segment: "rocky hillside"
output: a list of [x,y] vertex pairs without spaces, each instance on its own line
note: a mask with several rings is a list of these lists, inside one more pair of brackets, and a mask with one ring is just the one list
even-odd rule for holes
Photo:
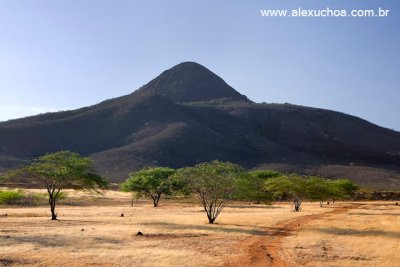
[[[294,170],[312,173],[319,173],[334,177],[347,176],[363,183],[363,179],[357,170],[361,168],[368,181],[366,185],[373,187],[400,187],[400,133],[374,125],[362,119],[338,112],[287,104],[260,104],[252,102],[231,87],[215,74],[197,63],[186,62],[169,69],[133,93],[92,106],[70,111],[51,113],[0,123],[0,171],[9,169],[42,154],[62,150],[72,150],[94,159],[100,172],[114,181],[120,181],[126,178],[128,173],[142,167],[151,165],[179,167],[216,159],[227,160],[244,165],[249,168],[268,167],[290,172]],[[337,166],[332,169],[325,166]]]

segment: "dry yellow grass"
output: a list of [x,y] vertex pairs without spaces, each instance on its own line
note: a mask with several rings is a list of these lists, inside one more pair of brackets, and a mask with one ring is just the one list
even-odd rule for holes
[[[59,221],[50,221],[48,207],[0,207],[0,214],[8,214],[0,217],[0,265],[70,266],[221,266],[228,260],[246,251],[240,245],[243,240],[264,235],[270,229],[274,229],[282,223],[308,215],[329,212],[333,207],[321,208],[315,203],[305,203],[302,213],[291,213],[289,205],[281,203],[271,206],[235,203],[222,212],[215,225],[208,224],[206,217],[200,206],[170,200],[161,202],[159,208],[153,208],[150,202],[141,200],[130,208],[130,195],[119,192],[109,192],[99,200],[102,205],[84,206],[58,206]],[[311,250],[326,241],[328,247],[337,247],[337,253],[357,254],[362,255],[367,254],[375,244],[357,244],[358,232],[340,235],[330,232],[329,223],[338,223],[333,230],[338,231],[347,224],[355,231],[361,231],[358,227],[357,218],[369,218],[371,226],[375,221],[375,236],[365,236],[370,240],[379,239],[378,247],[362,261],[350,258],[345,260],[361,265],[381,259],[388,263],[397,256],[394,250],[400,234],[398,216],[391,208],[385,208],[390,215],[381,215],[381,206],[374,206],[367,204],[368,209],[352,210],[345,214],[336,215],[340,221],[336,222],[336,216],[320,222],[316,221],[318,228],[311,222],[310,227],[295,236],[286,239],[284,253],[289,261],[296,265],[301,254],[307,251],[315,253]],[[71,198],[87,197],[86,193],[68,192]],[[373,217],[351,213],[370,213],[377,212]],[[145,236],[135,236],[138,231],[144,232]],[[299,245],[310,249],[299,250]],[[379,252],[379,247],[384,247],[385,251]],[[376,207],[376,211],[371,210],[369,206]],[[321,266],[314,260],[315,266]],[[124,212],[124,217],[119,216]]]
[[368,203],[361,203],[360,207],[351,210],[345,213],[310,222],[303,229],[292,236],[288,237],[283,240],[284,245],[281,254],[292,266],[400,266],[400,207],[394,205],[394,202],[370,202]]

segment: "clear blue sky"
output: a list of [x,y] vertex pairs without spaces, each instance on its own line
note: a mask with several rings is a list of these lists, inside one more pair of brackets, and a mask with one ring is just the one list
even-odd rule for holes
[[[233,87],[256,102],[291,103],[336,110],[361,117],[379,125],[400,130],[400,0],[254,0],[250,1],[242,0],[146,0],[140,1],[106,0],[48,0],[0,0],[0,121],[36,113],[77,108],[129,93],[146,83],[164,70],[184,61],[196,61],[218,74]],[[263,18],[260,14],[260,8],[305,8],[370,9],[385,8],[391,10],[389,18]]]

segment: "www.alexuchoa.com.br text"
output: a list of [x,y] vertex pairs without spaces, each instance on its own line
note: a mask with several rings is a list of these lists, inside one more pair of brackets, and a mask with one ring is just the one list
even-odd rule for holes
[[324,9],[304,9],[300,7],[296,9],[261,9],[261,16],[264,17],[295,17],[293,18],[300,17],[388,17],[390,13],[390,10],[384,9],[380,7],[376,9],[354,9],[350,10],[342,9],[332,9],[328,7]]

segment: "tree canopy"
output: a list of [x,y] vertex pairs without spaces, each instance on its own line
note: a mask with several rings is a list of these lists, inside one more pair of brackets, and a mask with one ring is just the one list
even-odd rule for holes
[[173,181],[170,177],[177,171],[173,169],[165,167],[154,167],[152,168],[146,168],[134,173],[130,174],[130,176],[121,186],[121,190],[128,192],[135,192],[139,194],[143,194],[148,196],[152,198],[154,207],[157,207],[160,199],[163,194],[170,195],[172,191],[174,185]]
[[213,161],[211,162],[203,163],[196,165],[193,167],[183,168],[178,170],[175,176],[182,180],[190,192],[197,194],[200,198],[204,209],[208,217],[209,223],[213,223],[226,205],[231,199],[238,187],[237,179],[243,175],[243,170],[241,166],[229,162]]
[[306,183],[304,179],[298,176],[294,175],[288,176],[280,176],[275,178],[269,179],[265,182],[265,189],[269,191],[273,192],[274,198],[281,198],[285,196],[291,197],[294,205],[294,211],[301,211],[301,204],[303,199],[307,194],[307,190]]
[[294,205],[294,211],[301,211],[301,204],[304,199],[320,201],[321,205],[323,201],[332,198],[341,199],[348,198],[357,188],[355,184],[349,180],[345,179],[336,180],[332,180],[316,176],[304,177],[292,174],[292,175],[278,177],[267,180],[264,185],[266,190],[272,191],[275,198],[281,198],[285,196],[291,197]]
[[11,172],[10,176],[22,175],[30,177],[44,186],[47,190],[52,216],[52,220],[56,220],[57,216],[55,209],[58,197],[60,191],[67,188],[93,190],[97,192],[100,190],[106,189],[107,184],[106,180],[94,172],[93,163],[90,159],[83,157],[76,153],[69,151],[61,151],[50,154],[47,154],[34,159],[31,164],[21,169]]
[[258,204],[262,202],[269,203],[272,199],[272,193],[266,190],[265,189],[264,184],[267,179],[274,178],[280,176],[281,174],[277,172],[269,170],[256,170],[254,171],[250,171],[243,175],[241,179],[238,180],[239,185],[239,189],[235,197],[236,198],[242,200],[249,200],[254,201]]

